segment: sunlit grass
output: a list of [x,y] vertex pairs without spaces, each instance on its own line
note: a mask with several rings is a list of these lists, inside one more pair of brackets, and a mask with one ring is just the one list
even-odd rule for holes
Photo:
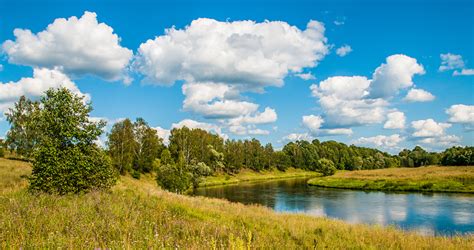
[[222,174],[215,176],[206,177],[198,186],[202,187],[221,185],[234,184],[241,182],[245,182],[265,180],[276,179],[292,178],[303,177],[309,177],[320,176],[320,174],[316,172],[312,171],[306,171],[301,169],[289,168],[284,172],[276,170],[268,170],[257,172],[250,170],[246,169],[241,171],[237,174],[233,175],[228,175]]
[[[128,177],[122,177],[119,182],[110,192],[94,192],[83,195],[56,196],[52,195],[32,195],[26,192],[24,179],[18,176],[30,172],[26,164],[2,159],[0,171],[0,186],[2,190],[0,200],[0,249],[72,248],[81,249],[104,248],[132,248],[136,249],[153,248],[222,249],[272,248],[283,249],[307,248],[330,249],[364,248],[375,249],[474,249],[474,237],[440,237],[422,236],[409,232],[403,232],[393,228],[385,228],[377,226],[351,225],[337,220],[290,214],[278,214],[267,208],[259,206],[246,206],[242,204],[216,199],[178,195],[163,191],[157,187],[153,177],[145,175],[138,180]],[[12,170],[9,165],[18,166]]]
[[311,185],[326,187],[357,189],[374,190],[409,191],[440,192],[461,192],[474,193],[474,167],[470,166],[465,167],[451,167],[429,166],[430,167],[408,168],[395,168],[374,170],[344,171],[338,172],[333,176],[321,178],[315,178],[307,182]]

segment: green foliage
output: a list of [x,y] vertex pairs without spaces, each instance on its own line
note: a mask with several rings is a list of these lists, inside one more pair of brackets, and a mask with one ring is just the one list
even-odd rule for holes
[[177,193],[182,193],[192,187],[192,178],[193,178],[192,174],[187,171],[182,167],[175,164],[166,164],[161,166],[157,170],[157,175],[156,179],[159,186],[169,191]]
[[465,146],[467,147],[453,147],[445,150],[442,154],[441,162],[443,165],[452,166],[465,166],[474,165],[474,147],[469,147]]
[[118,171],[122,174],[132,171],[134,157],[135,155],[135,148],[137,147],[137,143],[134,137],[133,124],[129,119],[125,119],[125,120],[115,123],[112,128],[110,133],[108,135],[108,140],[107,144],[108,148],[108,152],[111,157],[113,164]]
[[40,132],[37,128],[37,121],[39,110],[39,103],[30,100],[23,95],[15,104],[14,107],[9,109],[5,114],[6,120],[10,123],[11,127],[6,136],[6,144],[10,150],[15,151],[20,156],[26,159],[30,159],[33,153],[34,147],[39,142]]
[[334,175],[337,169],[332,161],[324,158],[318,160],[318,166],[319,170],[323,175],[324,176],[329,176]]
[[413,150],[403,149],[399,154],[400,161],[400,165],[403,167],[417,167],[440,164],[439,163],[439,155],[436,153],[431,153],[426,151],[422,148],[420,146],[416,146]]
[[94,144],[102,132],[105,122],[93,122],[88,118],[92,108],[90,104],[84,104],[83,99],[64,88],[48,90],[41,100],[41,107],[35,117],[36,129],[40,135],[34,149],[34,157],[32,173],[30,180],[30,190],[57,194],[78,193],[87,192],[94,189],[108,189],[116,182],[116,176],[108,156]]
[[276,168],[281,171],[286,171],[291,165],[291,159],[287,154],[282,151],[278,151],[273,154],[273,159],[275,163]]
[[125,174],[127,172],[137,175],[135,172],[140,173],[147,173],[153,171],[153,161],[160,156],[160,154],[164,147],[162,139],[158,137],[157,132],[146,123],[144,119],[139,118],[133,123],[128,119],[115,123],[111,131],[108,135],[108,140],[109,154],[114,162],[114,166],[118,169],[121,174]]
[[5,155],[4,146],[4,142],[1,138],[0,141],[0,158],[3,158]]

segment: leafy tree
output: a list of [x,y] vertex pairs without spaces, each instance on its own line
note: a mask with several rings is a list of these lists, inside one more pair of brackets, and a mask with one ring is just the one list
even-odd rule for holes
[[159,138],[155,129],[149,127],[143,118],[138,118],[134,125],[134,136],[136,144],[135,150],[134,161],[134,170],[143,173],[147,173],[152,171],[153,167],[153,161],[160,156],[160,154],[163,149],[163,143],[161,138]]
[[446,149],[442,154],[441,162],[443,165],[454,166],[465,166],[474,165],[474,147],[451,147],[453,148]]
[[278,152],[274,152],[273,156],[276,168],[281,171],[286,171],[291,165],[291,160],[290,158],[285,152],[281,151],[276,151]]
[[169,150],[168,149],[164,149],[161,154],[160,161],[161,164],[165,165],[170,164],[170,165],[174,164],[174,161]]
[[318,160],[319,171],[324,175],[322,176],[327,176],[334,175],[337,169],[332,161],[324,158]]
[[36,118],[37,129],[40,135],[34,151],[34,157],[33,166],[29,189],[33,191],[40,191],[57,194],[78,193],[87,192],[94,189],[107,189],[116,183],[116,175],[109,158],[95,143],[102,132],[105,122],[92,122],[88,116],[92,109],[91,104],[84,104],[83,98],[76,95],[64,88],[48,90],[41,100],[41,105]]
[[6,136],[6,144],[10,150],[15,151],[20,156],[27,159],[31,159],[34,148],[38,142],[40,134],[40,130],[38,130],[36,122],[37,122],[39,107],[39,102],[34,102],[22,95],[17,103],[15,103],[14,107],[9,109],[5,114],[7,121],[12,125]]
[[108,143],[107,141],[109,155],[111,156],[113,164],[120,173],[123,174],[128,171],[130,172],[132,170],[134,157],[135,157],[135,148],[138,146],[136,142],[134,137],[133,124],[129,119],[125,119],[114,124],[111,131],[108,135]]

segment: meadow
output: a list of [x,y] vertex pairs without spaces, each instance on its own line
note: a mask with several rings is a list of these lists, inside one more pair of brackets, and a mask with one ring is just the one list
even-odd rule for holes
[[118,184],[109,191],[97,191],[86,194],[61,196],[42,194],[31,194],[27,192],[27,177],[31,171],[29,163],[0,159],[0,239],[0,248],[145,248],[234,249],[273,248],[284,249],[304,248],[331,249],[470,249],[474,249],[474,236],[436,237],[419,235],[413,232],[405,232],[395,228],[363,225],[351,225],[338,220],[291,214],[278,214],[267,208],[260,206],[247,206],[222,200],[178,195],[159,189],[152,175],[142,175],[140,180],[125,176],[121,177]]
[[319,177],[309,180],[307,184],[322,187],[351,189],[370,190],[401,191],[441,192],[474,193],[474,167],[470,166],[427,166],[429,167],[409,168],[393,168],[373,170],[343,171],[338,171],[335,175],[327,177]]

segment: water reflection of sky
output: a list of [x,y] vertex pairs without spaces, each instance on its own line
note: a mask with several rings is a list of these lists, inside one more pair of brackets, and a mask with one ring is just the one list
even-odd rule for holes
[[281,212],[305,213],[314,216],[324,216],[341,219],[351,223],[359,223],[389,225],[394,225],[404,229],[415,230],[421,233],[430,235],[435,234],[450,235],[454,233],[474,233],[474,196],[461,194],[434,194],[370,192],[310,187],[306,185],[306,180],[300,179],[228,186],[200,189],[195,194],[200,195],[227,199],[231,201],[240,202],[247,204],[260,204]]

